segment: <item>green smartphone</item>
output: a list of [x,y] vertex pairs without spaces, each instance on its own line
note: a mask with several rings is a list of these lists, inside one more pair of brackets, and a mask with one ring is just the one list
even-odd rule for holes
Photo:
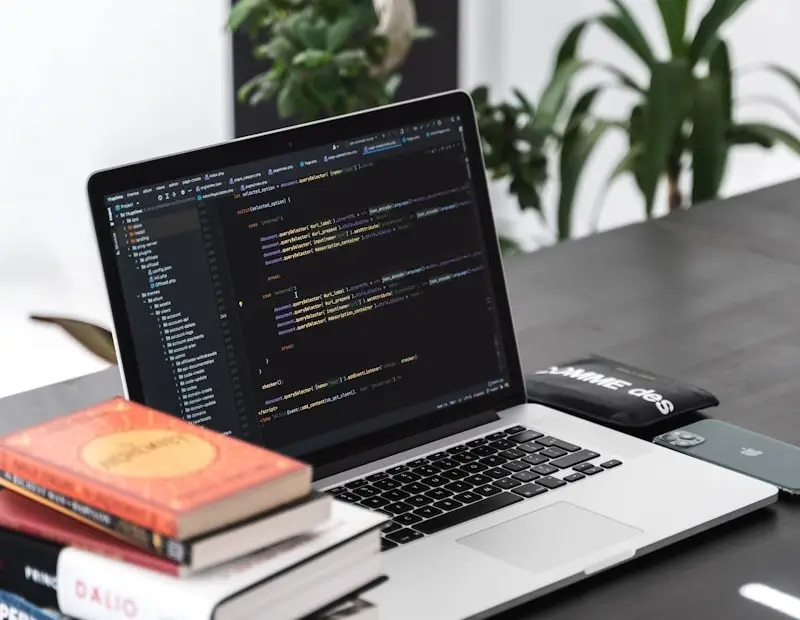
[[791,494],[800,494],[800,447],[795,446],[715,419],[706,419],[658,436],[653,441],[657,444],[682,452],[690,456],[715,464],[772,484],[782,490]]

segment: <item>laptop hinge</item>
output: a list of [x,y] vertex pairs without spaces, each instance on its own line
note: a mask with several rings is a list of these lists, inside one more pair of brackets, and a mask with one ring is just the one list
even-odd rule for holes
[[480,413],[449,423],[434,427],[405,438],[381,445],[334,462],[316,466],[314,470],[315,479],[325,478],[362,465],[451,436],[458,433],[490,423],[498,421],[500,416],[494,410]]

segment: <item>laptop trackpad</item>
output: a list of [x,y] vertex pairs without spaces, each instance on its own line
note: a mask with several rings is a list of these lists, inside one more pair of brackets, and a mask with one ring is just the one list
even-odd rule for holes
[[458,540],[462,544],[519,568],[535,573],[545,571],[621,542],[642,532],[638,529],[566,502],[559,502]]

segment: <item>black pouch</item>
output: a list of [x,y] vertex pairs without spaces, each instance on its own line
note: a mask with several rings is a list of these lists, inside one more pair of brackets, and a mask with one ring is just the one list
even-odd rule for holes
[[528,400],[631,434],[644,437],[666,431],[705,416],[692,414],[702,409],[719,405],[718,399],[706,390],[609,359],[598,356],[590,356],[540,370],[526,377]]

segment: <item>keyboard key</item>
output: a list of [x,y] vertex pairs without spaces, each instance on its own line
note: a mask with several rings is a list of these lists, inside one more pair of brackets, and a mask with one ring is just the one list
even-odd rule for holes
[[394,520],[398,525],[398,527],[403,526],[410,526],[420,522],[423,518],[409,512],[396,516]]
[[493,442],[489,445],[499,450],[505,450],[516,446],[516,444],[506,439],[502,439]]
[[509,437],[513,442],[520,444],[525,443],[543,436],[542,434],[530,430],[526,430],[519,433],[513,435]]
[[559,448],[555,447],[550,447],[552,448],[547,448],[538,453],[541,455],[553,459],[565,456],[568,452]]
[[416,508],[419,508],[427,505],[433,503],[434,500],[429,497],[425,495],[415,495],[408,498],[403,502],[410,504]]
[[512,492],[526,498],[530,498],[543,493],[547,492],[547,489],[540,486],[536,486],[535,484],[527,484],[514,488]]
[[525,470],[530,466],[519,461],[512,461],[502,465],[502,469],[503,468],[511,472],[517,472]]
[[518,425],[516,425],[504,430],[504,432],[508,435],[513,435],[527,430],[524,426]]
[[542,464],[544,465],[539,465],[531,468],[531,471],[538,474],[542,476],[547,476],[558,471],[558,469],[548,464]]
[[513,488],[522,484],[521,482],[512,478],[505,478],[494,481],[492,484],[504,490],[508,490]]
[[366,485],[369,483],[364,479],[360,479],[358,480],[351,481],[343,485],[348,489],[353,490]]
[[529,454],[538,452],[545,447],[534,441],[527,443],[518,445],[517,449]]
[[461,466],[462,469],[470,473],[480,473],[484,471],[489,468],[487,466],[479,462],[474,462],[470,463],[467,463]]
[[580,447],[553,437],[542,437],[538,439],[537,438],[537,442],[543,445],[550,447],[557,447],[565,450],[569,452],[579,451]]
[[413,508],[412,506],[402,501],[398,501],[382,508],[391,514],[396,515],[411,511]]
[[454,459],[462,463],[467,463],[471,462],[478,461],[480,457],[470,452],[465,452],[454,456]]
[[603,463],[601,463],[601,467],[608,469],[610,469],[618,466],[622,464],[621,461],[617,460],[610,460]]
[[454,510],[464,505],[452,499],[445,499],[432,505],[442,511],[449,511]]
[[508,476],[508,470],[499,468],[493,468],[483,473],[487,476],[493,479],[499,479]]
[[469,473],[460,469],[461,468],[455,468],[442,473],[442,477],[446,478],[449,480],[459,480],[468,477]]
[[445,513],[440,516],[424,522],[417,526],[418,530],[427,534],[431,534],[459,524],[477,517],[508,506],[523,500],[519,497],[508,493],[499,493],[501,494],[486,498],[453,511]]
[[385,479],[376,482],[372,485],[384,491],[387,491],[395,489],[401,486],[401,482],[391,479]]
[[584,470],[593,468],[595,466],[591,463],[582,463],[572,468],[576,471],[579,472],[585,471]]
[[432,489],[424,494],[436,501],[440,501],[449,497],[453,494],[453,491],[443,487],[441,488]]
[[414,473],[419,475],[426,476],[432,476],[438,474],[441,469],[431,464],[418,467],[414,469]]
[[408,471],[409,468],[405,465],[400,465],[391,468],[387,470],[388,473],[393,475],[396,474],[403,472]]
[[546,476],[538,479],[535,484],[540,485],[549,489],[553,489],[567,485],[564,481],[554,478],[550,476]]
[[353,493],[357,495],[362,498],[368,498],[376,496],[381,494],[381,490],[372,486],[364,486],[354,490]]
[[414,514],[421,517],[426,519],[435,517],[443,513],[442,511],[432,506],[426,506],[414,511]]
[[448,457],[441,459],[436,462],[436,466],[443,470],[445,470],[460,466],[460,462]]
[[421,480],[422,477],[417,473],[407,472],[403,472],[393,476],[392,480],[400,483],[401,484],[407,484]]
[[389,533],[396,530],[401,528],[400,524],[394,521],[390,521],[384,525],[381,529],[382,533]]
[[392,542],[402,545],[424,537],[424,535],[417,531],[405,528],[386,535],[385,538]]
[[450,480],[439,475],[435,475],[422,479],[420,482],[430,487],[438,487],[446,485]]
[[428,455],[427,458],[431,461],[436,461],[442,458],[444,458],[448,456],[446,452],[445,451],[441,451],[433,454]]
[[586,477],[583,474],[579,473],[574,473],[564,477],[564,479],[568,482],[575,482],[584,478]]
[[380,508],[390,503],[391,501],[381,496],[376,496],[365,499],[360,502],[362,506],[372,509]]
[[485,485],[474,488],[474,492],[484,496],[491,496],[496,494],[501,493],[501,489],[491,485]]
[[482,437],[477,439],[467,442],[466,446],[472,447],[476,447],[484,445],[489,441],[485,438]]
[[521,458],[526,455],[526,453],[515,448],[505,450],[499,453],[501,457],[511,460],[515,460]]
[[513,474],[512,478],[520,481],[525,483],[530,482],[539,478],[539,475],[534,473],[530,471],[522,471]]
[[491,446],[487,445],[483,445],[476,448],[472,448],[469,452],[481,458],[490,456],[496,453],[498,451]]
[[376,482],[388,478],[389,474],[386,472],[377,472],[379,473],[372,474],[366,477],[366,480],[370,482]]
[[587,450],[581,450],[552,461],[551,464],[559,468],[564,469],[573,467],[579,464],[599,456],[597,453]]
[[479,462],[489,467],[497,467],[501,465],[506,462],[506,459],[498,454],[481,459]]
[[532,454],[520,459],[524,462],[530,465],[540,465],[547,462],[548,459],[546,457],[536,454]]
[[409,463],[406,464],[413,469],[420,466],[425,465],[427,465],[429,462],[427,458],[421,458],[409,462]]
[[398,544],[390,541],[384,538],[382,538],[381,543],[381,551],[387,551],[398,546]]
[[496,432],[486,436],[486,439],[490,441],[494,441],[500,439],[505,439],[506,435],[504,432]]
[[586,469],[583,470],[582,473],[588,475],[594,475],[602,472],[606,470],[601,467],[597,467],[593,466],[593,467]]
[[461,481],[456,481],[446,484],[444,488],[449,490],[455,493],[460,493],[471,490],[471,485],[465,482]]
[[397,489],[394,490],[388,491],[382,494],[382,498],[383,497],[393,502],[403,500],[410,496],[404,491]]
[[450,455],[459,454],[464,452],[467,451],[467,446],[462,444],[463,445],[460,445],[454,446],[448,449],[447,451]]
[[346,488],[343,486],[338,486],[336,487],[330,488],[325,491],[327,493],[335,495],[346,491]]
[[477,501],[481,500],[482,496],[478,495],[478,494],[471,491],[468,491],[457,495],[453,497],[453,499],[462,503],[467,504]]
[[344,492],[337,495],[336,498],[339,500],[350,503],[355,503],[361,500],[360,497],[350,492]]
[[431,488],[426,485],[417,482],[402,486],[402,491],[413,495],[417,495],[425,492]]
[[492,478],[481,474],[476,474],[465,479],[464,482],[468,483],[474,486],[479,486],[488,484],[492,482]]

